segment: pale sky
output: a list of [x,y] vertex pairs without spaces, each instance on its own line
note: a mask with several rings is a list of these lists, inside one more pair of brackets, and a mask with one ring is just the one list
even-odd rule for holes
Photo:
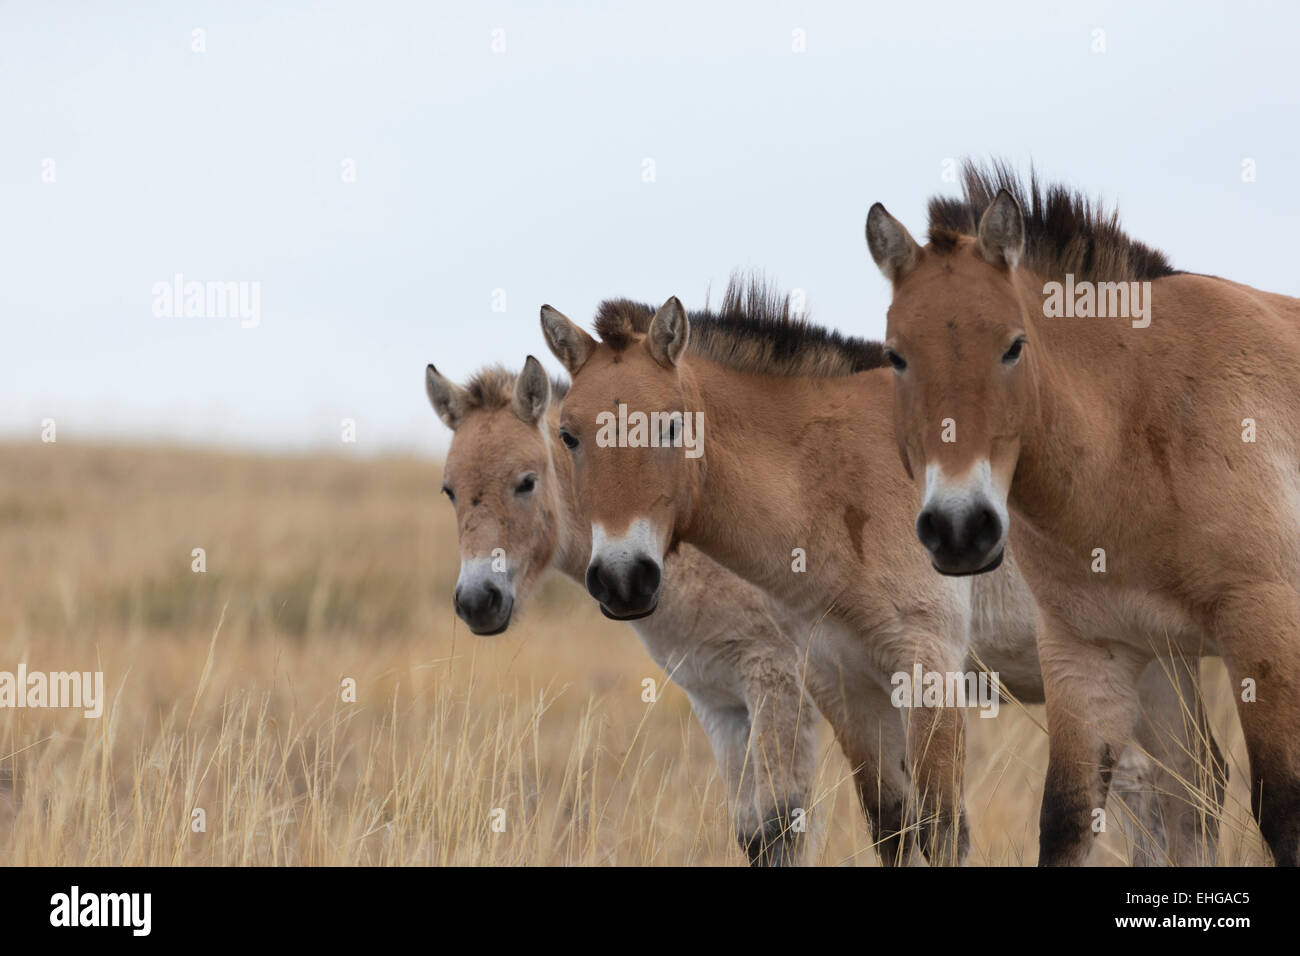
[[[816,320],[857,335],[880,336],[889,291],[866,254],[862,223],[877,199],[921,237],[927,197],[956,188],[942,179],[944,160],[998,155],[1117,202],[1129,233],[1166,251],[1177,266],[1300,296],[1293,229],[1300,218],[1300,14],[1294,4],[1106,3],[651,3],[0,3],[0,307],[7,345],[0,356],[0,436],[38,441],[42,419],[55,418],[60,440],[157,439],[275,449],[441,452],[449,437],[427,406],[422,383],[426,362],[457,379],[492,361],[518,367],[529,352],[556,370],[538,329],[537,307],[547,301],[586,325],[599,299],[616,295],[697,305],[736,268],[759,269],[786,288],[802,288]],[[233,318],[155,316],[153,286],[180,273],[187,281],[259,283],[261,316],[254,329]],[[339,442],[343,417],[356,419],[357,445]]]

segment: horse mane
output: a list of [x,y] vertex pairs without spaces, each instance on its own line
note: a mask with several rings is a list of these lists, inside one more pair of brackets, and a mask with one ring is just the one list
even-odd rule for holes
[[[886,364],[882,345],[811,324],[805,315],[792,316],[789,295],[784,295],[758,277],[735,274],[729,282],[717,312],[707,308],[689,313],[690,327],[687,351],[739,371],[783,377],[829,377],[847,375]],[[594,327],[601,340],[616,351],[624,351],[647,332],[656,309],[650,305],[622,298],[603,301],[598,309]]]
[[1076,278],[1097,281],[1149,280],[1177,274],[1163,252],[1129,237],[1120,227],[1117,209],[1107,210],[1101,201],[1057,183],[1042,185],[1032,167],[1026,184],[1006,161],[992,160],[987,166],[968,159],[963,162],[960,176],[962,199],[934,196],[928,204],[930,247],[942,254],[952,252],[960,236],[976,236],[979,221],[1000,190],[1005,189],[1017,200],[1024,214],[1026,231],[1025,266],[1044,276],[1073,273]]
[[[518,373],[499,365],[491,365],[483,368],[473,374],[465,386],[465,390],[467,397],[466,410],[494,410],[507,407],[512,403]],[[564,379],[552,376],[550,380],[553,403],[563,398],[569,388],[569,382]]]

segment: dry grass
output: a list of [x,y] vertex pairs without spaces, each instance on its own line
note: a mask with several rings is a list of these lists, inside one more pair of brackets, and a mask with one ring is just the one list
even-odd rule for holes
[[[505,636],[476,639],[456,621],[449,603],[458,563],[451,511],[437,496],[438,466],[415,460],[277,459],[147,448],[92,448],[60,445],[0,445],[0,670],[103,670],[108,701],[101,720],[57,710],[0,710],[0,865],[275,864],[744,864],[730,833],[724,792],[705,738],[680,691],[670,685],[653,706],[640,700],[643,677],[663,678],[629,628],[604,620],[578,588],[555,579]],[[974,864],[1032,864],[1036,861],[1037,811],[1046,755],[1042,709],[1005,707],[997,720],[971,720],[968,785]],[[843,759],[824,732],[811,821],[814,863],[877,865]],[[1207,681],[1217,735],[1228,751],[1232,777],[1220,863],[1256,864],[1265,858],[1245,800],[1243,747],[1222,670],[1215,664]],[[1124,862],[1124,837],[1108,832],[1098,862]],[[190,571],[195,547],[206,548],[207,573]],[[358,702],[341,701],[342,679],[356,680]],[[190,829],[195,807],[206,813],[206,832]]]

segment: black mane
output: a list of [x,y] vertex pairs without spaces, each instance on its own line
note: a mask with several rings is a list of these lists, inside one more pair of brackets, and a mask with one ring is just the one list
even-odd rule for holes
[[961,171],[962,199],[937,196],[929,201],[929,231],[932,248],[941,253],[952,251],[959,236],[975,236],[980,218],[1001,189],[1006,189],[1017,200],[1025,217],[1026,235],[1025,265],[1043,275],[1073,273],[1077,278],[1103,281],[1148,280],[1178,274],[1163,252],[1129,237],[1120,227],[1117,210],[1107,211],[1099,201],[1059,184],[1041,185],[1032,168],[1026,185],[1006,162],[996,160],[985,166],[967,159]]
[[[778,376],[843,376],[885,365],[882,344],[850,336],[810,323],[805,315],[792,316],[788,297],[756,277],[733,276],[716,311],[707,308],[689,312],[690,328],[688,351],[738,370]],[[604,342],[617,350],[624,350],[646,333],[657,308],[624,298],[603,301],[598,310],[594,328]]]

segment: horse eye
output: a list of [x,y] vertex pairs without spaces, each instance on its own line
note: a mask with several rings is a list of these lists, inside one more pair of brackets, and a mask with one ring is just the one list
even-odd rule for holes
[[904,371],[907,367],[907,363],[904,358],[891,348],[885,350],[886,357],[893,369],[898,372]]
[[1017,363],[1021,357],[1022,350],[1026,340],[1022,337],[1017,339],[1006,352],[1002,358],[1003,363],[1009,365],[1013,365]]
[[576,449],[579,444],[579,440],[565,429],[560,429],[560,437],[563,443],[571,450]]
[[441,490],[448,498],[454,505],[455,502],[455,495],[453,490],[449,487],[444,485]]
[[537,476],[530,473],[523,478],[515,488],[516,495],[525,495],[531,493],[535,488]]

